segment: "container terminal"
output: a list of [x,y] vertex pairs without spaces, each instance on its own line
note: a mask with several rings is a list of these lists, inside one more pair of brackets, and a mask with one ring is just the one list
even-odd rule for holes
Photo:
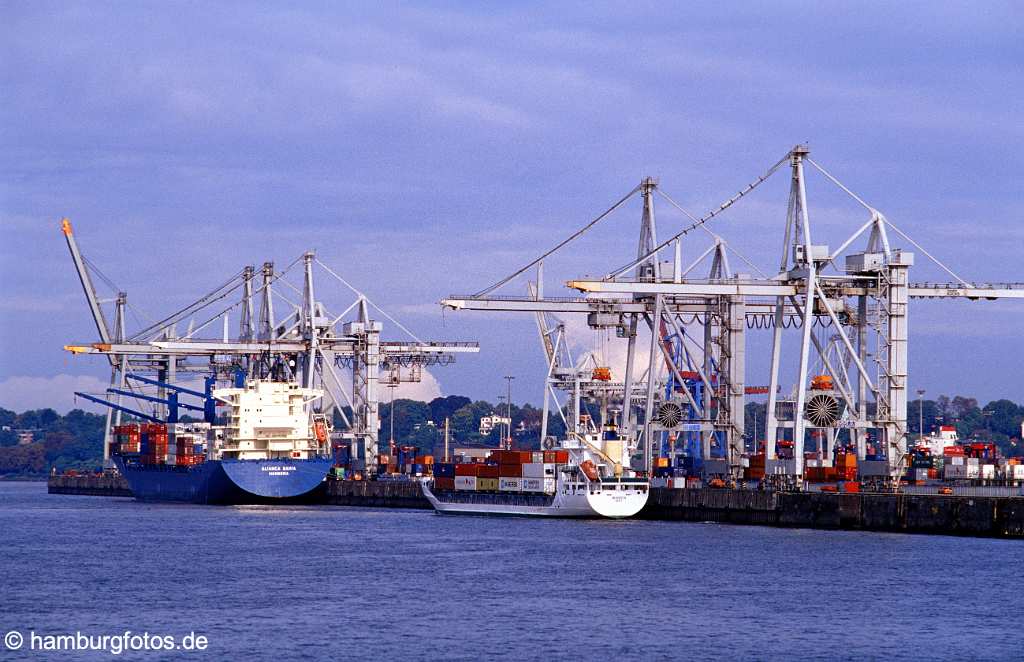
[[[451,295],[440,303],[449,310],[527,313],[534,316],[547,363],[541,439],[541,456],[560,442],[547,432],[552,415],[562,418],[568,438],[582,439],[613,427],[629,469],[644,480],[650,495],[638,517],[1018,537],[1024,535],[1024,464],[999,456],[994,445],[958,441],[952,429],[913,439],[907,428],[909,313],[914,307],[955,299],[978,301],[1024,298],[1024,283],[978,283],[962,277],[811,158],[808,147],[799,144],[736,194],[701,217],[688,213],[651,178],[645,178],[605,211],[521,268],[471,295]],[[310,420],[342,412],[343,424],[328,437],[329,466],[321,499],[325,504],[430,507],[426,494],[441,486],[456,492],[501,494],[491,476],[507,446],[485,456],[435,458],[407,448],[379,449],[379,384],[418,380],[424,366],[445,365],[458,354],[479,351],[477,343],[421,342],[309,251],[280,272],[267,262],[258,280],[255,267],[247,267],[225,284],[153,326],[128,335],[125,328],[126,293],[118,293],[110,326],[68,221],[62,227],[100,339],[66,346],[75,354],[102,355],[110,367],[108,430],[104,443],[105,461],[122,454],[123,413],[175,429],[183,380],[200,378],[238,386],[275,376],[323,393],[306,413]],[[545,297],[544,264],[635,198],[641,207],[637,250],[603,275],[567,281],[572,296]],[[778,270],[766,274],[713,230],[714,222],[779,171],[791,176]],[[866,216],[835,249],[816,241],[804,176],[811,172],[848,196]],[[604,351],[573,360],[565,317],[582,315],[595,335],[625,347],[625,366],[612,366]],[[356,294],[356,301],[337,316],[313,296],[314,264]],[[760,331],[771,335],[770,368],[766,377],[752,382],[746,373],[746,335]],[[763,437],[747,445],[743,405],[752,394],[768,399]],[[285,274],[302,263],[301,303],[287,302],[283,318],[274,315],[275,293]],[[655,224],[656,200],[688,218],[683,228],[666,237]],[[104,493],[83,476],[54,476],[51,492]],[[949,277],[943,282],[912,282],[909,275],[918,256]],[[382,325],[371,311],[394,324],[411,339],[382,343]],[[126,405],[124,399],[142,397],[151,407],[145,413]],[[733,272],[729,259],[740,259],[759,275]],[[124,492],[113,467],[102,479]],[[197,336],[221,321],[221,337]],[[233,338],[228,319],[234,310],[240,323]],[[209,393],[199,393],[198,409],[209,408]],[[683,263],[683,245],[697,259]],[[554,491],[541,479],[538,495]],[[156,394],[142,393],[139,384],[155,387]]]

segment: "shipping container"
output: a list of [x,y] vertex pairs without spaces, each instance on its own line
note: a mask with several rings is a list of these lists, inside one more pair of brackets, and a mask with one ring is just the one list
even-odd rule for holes
[[461,476],[477,477],[481,465],[468,463],[455,464],[455,477]]
[[499,478],[495,477],[479,477],[477,480],[477,491],[488,491],[495,492],[499,491]]
[[456,491],[457,490],[468,490],[473,491],[477,489],[477,479],[475,476],[457,475],[454,481]]
[[490,478],[497,479],[499,476],[499,466],[492,464],[486,464],[482,465],[478,465],[478,471],[477,476],[480,478]]
[[555,491],[555,480],[552,478],[522,478],[522,491],[552,493]]
[[517,478],[521,478],[523,465],[521,464],[503,464],[499,466],[499,477]]
[[434,476],[434,488],[438,490],[455,490],[455,479],[452,477]]
[[436,476],[448,478],[454,478],[456,465],[453,463],[435,463],[434,468],[434,475]]
[[943,473],[945,480],[967,479],[967,466],[960,464],[946,464]]
[[522,477],[537,478],[554,477],[556,465],[554,464],[536,463],[522,464]]
[[499,491],[522,491],[522,479],[518,477],[502,477],[498,479],[499,481]]

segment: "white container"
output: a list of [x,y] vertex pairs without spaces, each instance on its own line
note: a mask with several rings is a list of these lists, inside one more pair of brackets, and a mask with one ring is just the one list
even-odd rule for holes
[[979,458],[965,458],[966,460],[966,465],[971,466],[978,466],[979,464]]
[[953,465],[963,465],[965,464],[963,456],[957,456],[946,455],[944,458],[944,463],[946,466]]
[[535,492],[551,493],[555,491],[555,480],[548,478],[522,478],[522,491]]
[[532,463],[527,463],[522,465],[522,478],[544,478],[544,464],[534,462]]
[[979,465],[975,464],[965,464],[966,473],[966,477],[970,479],[976,479],[980,477],[980,470]]
[[990,464],[986,464],[984,465],[980,465],[980,478],[987,480],[993,480],[995,477],[995,466]]
[[513,478],[503,477],[499,479],[499,491],[511,491],[513,492],[522,491],[523,478]]
[[1024,480],[1024,465],[1006,465],[1006,472],[1007,478],[1015,480]]
[[528,463],[523,465],[523,478],[539,478],[554,477],[556,465],[552,463],[548,464],[542,463]]
[[947,464],[944,468],[944,476],[946,480],[963,479],[967,478],[967,469],[966,465],[958,464]]
[[455,476],[455,490],[467,490],[472,491],[477,489],[477,477],[473,476]]

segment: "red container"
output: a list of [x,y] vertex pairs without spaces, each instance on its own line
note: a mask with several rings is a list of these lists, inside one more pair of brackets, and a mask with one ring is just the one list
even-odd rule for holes
[[522,477],[522,464],[503,464],[498,466],[498,473],[499,477],[512,478],[518,478]]
[[490,453],[490,459],[497,464],[515,464],[521,462],[519,451],[495,450]]
[[556,456],[556,451],[544,451],[544,456],[543,463],[557,463]]
[[856,493],[860,492],[860,483],[855,481],[848,481],[843,484],[843,491],[849,493]]
[[483,478],[499,478],[499,466],[494,464],[485,464],[483,465],[478,465],[478,471],[477,476]]
[[456,464],[455,469],[455,476],[470,476],[474,477],[478,476],[479,468],[483,465],[473,464]]
[[569,462],[569,451],[560,450],[555,452],[555,463],[560,464],[565,464]]
[[435,477],[434,480],[434,488],[440,490],[454,490],[455,486],[455,478]]

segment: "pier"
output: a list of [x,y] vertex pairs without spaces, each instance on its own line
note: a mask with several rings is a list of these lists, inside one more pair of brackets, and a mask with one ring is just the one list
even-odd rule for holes
[[[713,488],[676,489],[652,487],[649,500],[638,518],[648,520],[705,522],[799,528],[888,532],[1006,538],[1024,538],[1024,497],[917,494],[794,492],[782,492]],[[371,481],[329,480],[322,505],[336,506],[431,510],[431,506],[423,495],[418,483],[410,481]],[[47,487],[51,494],[130,497],[131,492],[123,478],[111,474],[73,476],[51,476]]]

